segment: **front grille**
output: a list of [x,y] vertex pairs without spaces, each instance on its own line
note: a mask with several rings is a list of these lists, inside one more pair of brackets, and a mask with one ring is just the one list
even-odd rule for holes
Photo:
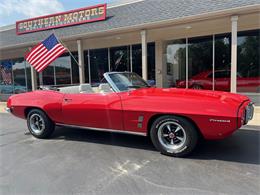
[[250,102],[247,106],[245,110],[245,124],[247,124],[249,120],[252,120],[254,113],[254,107],[252,102]]

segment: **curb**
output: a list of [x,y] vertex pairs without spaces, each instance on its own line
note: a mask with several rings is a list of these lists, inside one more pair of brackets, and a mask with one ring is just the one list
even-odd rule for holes
[[260,131],[260,126],[256,125],[246,125],[241,127],[240,126],[240,130],[253,130]]

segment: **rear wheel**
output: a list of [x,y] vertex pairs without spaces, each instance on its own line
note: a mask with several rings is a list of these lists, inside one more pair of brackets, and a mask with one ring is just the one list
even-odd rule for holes
[[188,120],[184,118],[175,116],[167,115],[168,116],[164,116],[160,117],[154,121],[153,125],[152,125],[150,133],[151,139],[154,145],[161,153],[172,156],[178,157],[182,157],[192,152],[196,145],[197,144],[198,136],[196,129],[192,123]]
[[200,85],[196,84],[195,84],[192,86],[192,89],[200,90],[204,88]]
[[55,126],[54,124],[44,112],[38,109],[33,109],[28,113],[27,118],[27,125],[30,132],[34,137],[41,138],[48,138],[53,132],[55,128]]

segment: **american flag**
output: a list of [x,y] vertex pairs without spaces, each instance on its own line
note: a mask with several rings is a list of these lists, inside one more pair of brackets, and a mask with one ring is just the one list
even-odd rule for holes
[[52,34],[46,39],[34,47],[25,57],[26,60],[35,68],[37,72],[41,72],[42,71],[51,63],[57,58],[61,55],[67,50],[57,39],[54,34]]

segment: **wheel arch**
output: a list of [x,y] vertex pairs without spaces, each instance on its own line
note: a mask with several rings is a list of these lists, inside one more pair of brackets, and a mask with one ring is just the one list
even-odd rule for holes
[[33,106],[28,106],[30,107],[26,107],[24,110],[24,115],[26,119],[28,115],[31,110],[36,109],[41,110],[43,112],[50,118],[48,115],[42,108]]
[[195,122],[194,120],[193,120],[189,117],[177,114],[165,113],[161,113],[163,114],[156,114],[150,117],[147,124],[147,136],[150,136],[150,133],[153,122],[158,118],[162,116],[175,116],[184,118],[193,124],[200,138],[204,138],[204,137],[200,130],[198,126]]

